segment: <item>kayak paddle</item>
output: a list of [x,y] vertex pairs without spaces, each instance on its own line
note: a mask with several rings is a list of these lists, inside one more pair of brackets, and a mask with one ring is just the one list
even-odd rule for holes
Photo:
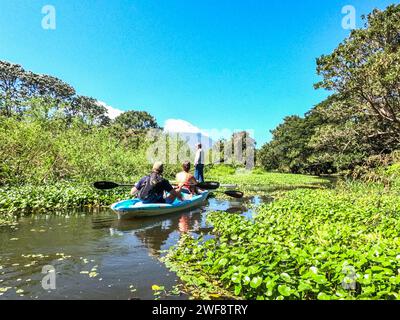
[[[101,182],[96,182],[92,185],[97,189],[102,190],[109,190],[114,189],[118,187],[132,187],[135,185],[125,184],[118,184],[113,182],[103,181],[99,181]],[[195,186],[197,186],[202,189],[209,190],[215,190],[219,188],[220,184],[217,182],[207,182],[203,183],[200,183]],[[244,196],[243,192],[230,190],[231,191],[213,191],[215,192],[219,192],[223,193],[228,196],[239,199],[244,197],[242,196]]]
[[215,192],[219,192],[223,193],[228,196],[238,199],[240,199],[244,197],[244,193],[240,191],[235,191],[229,190],[231,191],[213,191]]
[[[134,185],[132,184],[118,184],[113,182],[103,181],[99,181],[101,182],[96,182],[93,184],[94,188],[101,190],[109,190],[114,189],[118,187],[134,187]],[[199,183],[195,185],[201,189],[208,190],[215,190],[219,188],[221,183],[217,182],[206,182],[202,183]]]
[[103,181],[99,181],[101,182],[96,182],[93,184],[94,188],[101,190],[109,190],[114,189],[118,187],[132,187],[135,185],[119,184],[113,182]]

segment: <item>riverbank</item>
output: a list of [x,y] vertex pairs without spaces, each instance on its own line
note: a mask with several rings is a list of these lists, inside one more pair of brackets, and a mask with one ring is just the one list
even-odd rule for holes
[[16,221],[18,217],[25,215],[36,214],[50,214],[58,210],[71,209],[92,208],[96,208],[109,205],[127,196],[127,189],[118,189],[107,191],[101,191],[94,189],[91,185],[82,183],[69,183],[65,182],[51,185],[44,185],[40,186],[31,185],[27,185],[20,187],[0,188],[0,225],[12,223]]
[[175,271],[186,283],[187,288],[200,298],[211,298],[219,296],[226,296],[226,290],[233,297],[240,299],[270,299],[277,300],[288,299],[327,300],[350,299],[399,299],[398,288],[400,281],[399,230],[400,194],[397,188],[388,189],[379,184],[351,183],[340,183],[336,188],[315,190],[303,189],[287,192],[272,203],[259,206],[253,221],[243,216],[220,211],[208,214],[207,221],[214,226],[211,236],[196,238],[186,235],[182,236],[178,245],[170,250],[164,261],[171,270]]

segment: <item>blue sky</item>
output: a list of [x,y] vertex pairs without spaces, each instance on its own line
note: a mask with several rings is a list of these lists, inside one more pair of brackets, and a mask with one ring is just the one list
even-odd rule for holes
[[[314,60],[322,54],[328,54],[350,33],[341,26],[343,5],[353,5],[357,11],[357,26],[362,26],[360,16],[376,7],[382,9],[395,1],[373,0],[319,0],[286,1],[278,0],[237,0],[199,1],[181,0],[159,1],[139,0],[62,0],[0,0],[0,59],[22,64],[25,69],[56,76],[74,86],[79,94],[94,97],[119,110],[146,110],[155,116],[161,126],[169,119],[182,119],[201,129],[253,129],[259,146],[271,138],[269,131],[278,125],[286,115],[303,114],[327,96],[326,92],[313,90],[313,84],[318,81]],[[44,30],[41,26],[43,5],[53,5],[56,10],[57,30]]]

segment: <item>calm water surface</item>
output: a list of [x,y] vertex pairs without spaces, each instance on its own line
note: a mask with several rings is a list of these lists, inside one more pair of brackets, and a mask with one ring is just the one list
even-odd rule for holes
[[[218,210],[227,211],[227,214],[242,214],[251,219],[253,206],[269,200],[257,197],[240,200],[225,200],[209,199],[207,205],[202,208],[187,212],[158,217],[125,221],[119,221],[111,210],[104,210],[97,214],[87,214],[80,212],[58,215],[39,216],[22,218],[15,227],[0,227],[0,299],[155,299],[152,285],[164,286],[167,291],[173,288],[179,281],[175,274],[170,272],[159,260],[162,250],[166,250],[177,243],[181,233],[189,232],[196,233],[207,233],[213,228],[206,223],[207,212]],[[56,289],[48,291],[42,288],[42,268],[47,265],[54,266],[56,273]],[[188,299],[184,294],[177,296],[161,296],[161,299]]]

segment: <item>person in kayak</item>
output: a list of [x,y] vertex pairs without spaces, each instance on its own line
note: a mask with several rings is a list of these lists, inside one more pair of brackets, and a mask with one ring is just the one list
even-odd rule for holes
[[[164,170],[164,166],[162,162],[157,162],[153,164],[153,169],[150,175],[142,178],[134,187],[131,191],[131,195],[137,196],[142,202],[147,204],[152,203],[164,203],[171,204],[177,199],[183,201],[183,198],[180,192],[172,187],[169,181],[162,176]],[[170,193],[165,199],[164,197],[164,192]]]
[[194,176],[190,173],[191,165],[190,161],[185,161],[182,165],[182,167],[183,171],[178,173],[176,176],[176,180],[178,184],[178,191],[181,192],[188,192],[192,195],[196,195],[199,194],[198,189],[196,186],[197,182],[197,181]]

